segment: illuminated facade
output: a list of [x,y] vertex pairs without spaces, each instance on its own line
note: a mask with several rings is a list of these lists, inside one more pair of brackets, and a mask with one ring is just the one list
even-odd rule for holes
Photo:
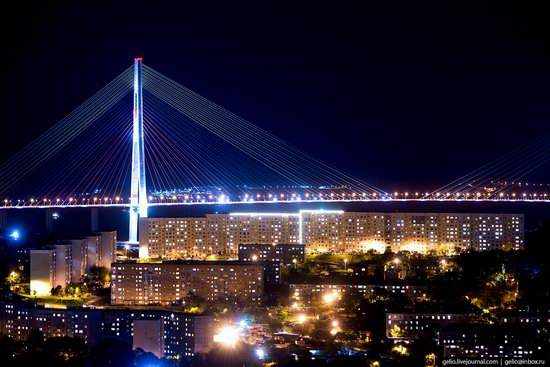
[[423,333],[433,330],[437,331],[448,325],[459,323],[464,323],[469,321],[469,314],[437,313],[386,313],[386,337],[396,339],[413,339],[418,337]]
[[281,266],[291,265],[297,263],[303,263],[305,260],[305,246],[302,244],[240,244],[238,251],[238,260],[244,262],[260,263],[264,268],[264,280],[266,285],[280,283],[281,279]]
[[206,315],[189,314],[180,312],[157,310],[108,309],[104,311],[102,334],[104,338],[113,338],[122,340],[126,342],[130,345],[134,344],[135,338],[141,338],[144,336],[139,334],[139,330],[135,330],[136,320],[153,319],[158,319],[162,320],[164,338],[162,342],[164,350],[162,354],[166,357],[192,356],[196,353],[206,353],[210,350],[213,343],[214,327],[214,321],[212,316]]
[[277,262],[284,266],[296,263],[301,263],[305,261],[305,246],[301,244],[240,244],[238,252],[238,257],[240,261],[272,261]]
[[65,244],[58,244],[50,246],[46,249],[30,249],[30,284],[31,294],[42,295],[49,294],[53,288],[60,286],[64,288],[70,283],[80,282],[83,275],[85,275],[88,269],[93,266],[102,266],[110,269],[111,264],[116,258],[116,232],[101,232],[96,235],[86,237],[82,239],[72,240]]
[[245,302],[249,304],[259,304],[261,300],[263,291],[263,266],[260,264],[235,261],[171,261],[159,263],[147,263],[125,262],[113,263],[112,268],[111,291],[111,303],[115,305],[169,305],[183,302],[184,298],[191,293],[208,301],[214,301],[218,300],[234,302]]
[[104,338],[113,338],[122,340],[132,346],[136,340],[140,344],[148,330],[139,327],[140,320],[155,319],[161,322],[162,333],[163,339],[158,342],[163,345],[162,356],[171,357],[192,356],[196,353],[205,353],[210,350],[213,340],[214,321],[212,316],[189,314],[171,311],[150,310],[113,309],[93,310],[88,308],[60,309],[50,309],[37,306],[30,302],[0,302],[0,334],[11,337],[16,340],[26,340],[32,330],[37,330],[42,332],[46,338],[67,336],[81,338],[88,344],[95,344]]
[[30,289],[32,295],[44,295],[50,293],[51,289],[57,287],[56,276],[56,253],[55,249],[35,250],[30,250]]
[[544,343],[541,339],[540,334],[526,325],[515,325],[512,327],[509,325],[459,324],[451,324],[437,333],[437,341],[442,348],[444,358],[534,358],[547,356],[547,350],[543,349]]
[[339,296],[350,293],[361,293],[359,294],[373,293],[377,291],[384,291],[388,293],[397,293],[402,294],[412,299],[420,297],[427,292],[428,287],[424,285],[390,284],[362,284],[358,283],[352,284],[332,284],[310,283],[290,283],[289,287],[291,299],[308,304],[314,301],[320,301],[328,294]]
[[302,243],[306,245],[306,252],[311,253],[323,252],[342,253],[365,252],[371,250],[382,252],[389,246],[395,252],[407,250],[417,252],[440,251],[451,251],[457,248],[472,249],[479,251],[498,249],[523,249],[524,239],[524,216],[520,214],[425,213],[396,213],[350,212],[323,210],[303,210],[297,213],[246,213],[214,214],[196,218],[143,218],[140,222],[140,258],[201,258],[214,254],[237,256],[238,245],[255,243],[292,244]]
[[233,214],[209,214],[205,217],[193,218],[144,218],[140,220],[140,258],[160,257],[171,258],[184,258],[203,257],[214,254],[237,256],[239,244],[256,243],[264,243],[275,244],[279,243],[292,244],[299,244],[299,216],[295,214],[258,214],[252,213],[246,214],[237,213]]
[[110,269],[111,263],[116,261],[116,255],[117,231],[104,231],[98,233],[100,237],[99,245],[97,251],[97,266],[106,267],[104,268]]
[[101,326],[102,318],[101,313],[90,310],[81,310],[55,309],[41,308],[30,302],[20,303],[0,302],[0,334],[14,338],[16,340],[26,340],[32,330],[37,330],[43,333],[45,337],[78,337],[82,339],[87,343],[93,344],[101,339]]
[[133,321],[133,336],[132,347],[134,350],[140,347],[143,351],[153,353],[156,357],[161,358],[164,356],[164,320],[158,316],[154,318],[140,318]]

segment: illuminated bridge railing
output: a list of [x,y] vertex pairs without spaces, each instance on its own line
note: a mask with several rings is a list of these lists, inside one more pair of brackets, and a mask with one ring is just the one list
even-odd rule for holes
[[[550,195],[546,193],[535,192],[505,193],[492,194],[488,193],[442,193],[396,192],[385,195],[380,195],[376,193],[321,193],[289,194],[283,193],[247,194],[231,196],[227,195],[199,194],[156,196],[148,196],[148,206],[179,205],[233,204],[270,203],[330,202],[350,202],[405,201],[456,202],[550,202]],[[59,207],[130,206],[130,198],[120,197],[109,197],[93,196],[95,197],[77,198],[73,197],[57,198],[3,199],[0,204],[0,208],[40,208]]]

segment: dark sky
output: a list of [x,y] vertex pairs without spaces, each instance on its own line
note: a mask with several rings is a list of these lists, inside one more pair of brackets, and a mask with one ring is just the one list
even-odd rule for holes
[[451,181],[549,130],[550,102],[550,27],[544,8],[511,6],[496,2],[414,2],[365,1],[265,2],[153,1],[143,6],[137,2],[111,1],[107,6],[95,1],[42,1],[34,5],[28,1],[17,10],[2,9],[1,129],[0,157],[2,161],[37,137],[132,63],[133,56],[142,55],[145,63],[191,89],[320,158],[382,188],[431,187]]

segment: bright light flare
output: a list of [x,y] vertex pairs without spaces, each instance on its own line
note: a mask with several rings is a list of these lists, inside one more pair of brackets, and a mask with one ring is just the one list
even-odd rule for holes
[[231,326],[226,326],[221,329],[218,333],[219,334],[214,335],[214,342],[220,343],[221,344],[225,346],[234,348],[239,338],[239,334],[237,329]]
[[323,296],[323,302],[327,304],[332,304],[335,300],[334,294],[328,293]]
[[11,238],[14,240],[19,240],[21,235],[19,231],[15,230],[11,232],[9,236]]
[[259,360],[263,360],[266,356],[266,353],[264,349],[262,348],[257,348],[255,351],[255,353],[257,357]]

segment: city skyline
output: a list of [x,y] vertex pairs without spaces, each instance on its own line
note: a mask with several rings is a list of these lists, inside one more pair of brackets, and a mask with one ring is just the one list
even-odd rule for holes
[[550,109],[550,28],[544,9],[536,4],[409,2],[126,2],[102,3],[60,1],[16,4],[5,9],[0,35],[5,53],[0,60],[0,108],[3,112],[0,151],[0,358],[2,366],[101,367],[429,367],[472,364],[495,365],[542,365],[550,361],[550,130],[546,127]]

